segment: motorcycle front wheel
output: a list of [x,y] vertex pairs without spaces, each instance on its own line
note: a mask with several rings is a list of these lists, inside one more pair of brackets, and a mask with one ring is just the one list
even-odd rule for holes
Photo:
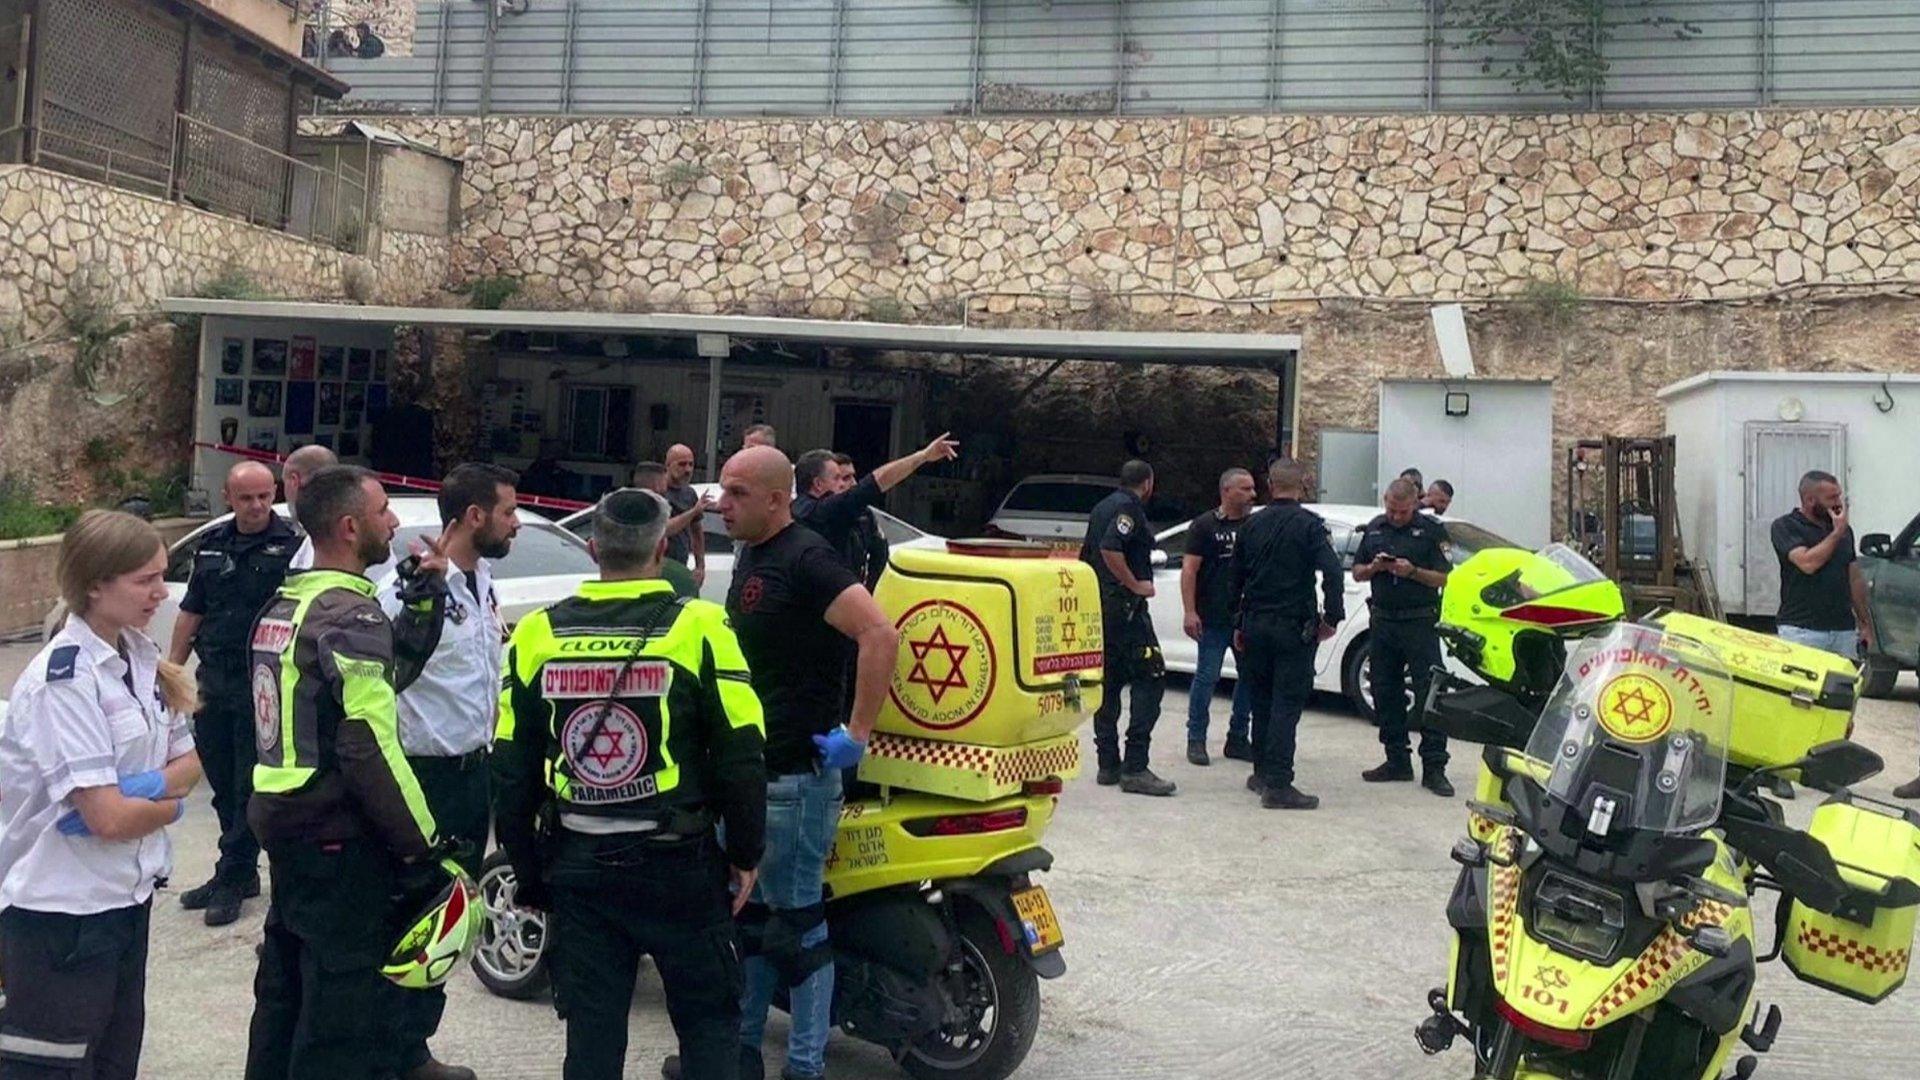
[[1006,952],[993,920],[978,911],[968,911],[959,919],[961,934],[956,962],[941,974],[950,1004],[947,1017],[941,1028],[910,1043],[900,1063],[905,1071],[919,1080],[1005,1080],[1021,1066],[1036,1036],[1040,1012],[1039,977],[1023,957]]
[[545,956],[547,938],[545,917],[539,913],[514,907],[515,874],[503,851],[496,851],[485,860],[477,883],[487,919],[480,941],[470,962],[474,973],[493,995],[516,1000],[534,999],[546,990],[551,980]]

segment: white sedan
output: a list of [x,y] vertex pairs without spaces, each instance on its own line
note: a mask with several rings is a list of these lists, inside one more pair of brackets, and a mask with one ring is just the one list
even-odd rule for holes
[[[1345,696],[1362,716],[1373,717],[1369,670],[1369,611],[1366,601],[1368,587],[1355,581],[1349,572],[1344,575],[1346,619],[1332,638],[1322,643],[1316,655],[1314,689]],[[1180,570],[1186,549],[1188,524],[1180,524],[1157,534],[1154,556],[1156,594],[1150,603],[1151,615],[1169,670],[1191,674],[1197,665],[1198,644],[1184,633],[1184,611],[1180,589]],[[1343,571],[1350,571],[1363,526],[1382,511],[1374,507],[1339,504],[1307,504],[1327,523],[1333,548],[1340,555]],[[1456,565],[1484,548],[1520,546],[1459,519],[1444,519],[1452,542],[1451,559]],[[1230,651],[1223,661],[1223,675],[1230,679],[1236,676],[1234,658]],[[1447,660],[1463,677],[1468,672]]]
[[[519,531],[508,556],[491,562],[503,620],[510,626],[526,614],[572,595],[580,582],[598,573],[583,541],[537,515],[523,512]],[[170,547],[165,578],[169,595],[157,611],[146,632],[163,650],[168,647],[199,541],[206,532],[231,518],[224,514],[189,533]],[[400,523],[393,546],[396,552],[405,553],[412,538],[437,534],[442,526],[436,502],[431,496],[392,496],[391,506]],[[50,637],[64,617],[64,605],[57,605],[43,625],[43,638]],[[367,577],[378,582],[390,567],[391,562],[369,569]],[[287,516],[285,504],[275,506],[276,513]]]

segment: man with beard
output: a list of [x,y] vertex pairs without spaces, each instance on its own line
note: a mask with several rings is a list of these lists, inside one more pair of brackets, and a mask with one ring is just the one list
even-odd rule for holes
[[430,869],[441,848],[438,828],[398,743],[395,692],[410,685],[422,657],[432,655],[445,604],[444,559],[430,544],[403,590],[406,612],[397,626],[383,613],[365,569],[386,559],[398,523],[386,495],[371,471],[338,465],[310,476],[299,492],[297,514],[315,549],[314,569],[290,576],[256,618],[250,640],[257,763],[247,817],[269,858],[270,899],[259,956],[245,1076],[250,1080],[372,1077],[382,1066],[375,1048],[376,1014],[385,1004],[380,969],[393,944],[388,916],[405,866]]
[[[415,681],[398,698],[398,738],[428,807],[444,834],[467,843],[455,860],[477,880],[489,822],[488,751],[496,724],[504,637],[489,560],[506,557],[518,528],[515,472],[497,465],[468,462],[446,475],[436,500],[444,526],[437,543],[449,564],[444,618],[437,645]],[[473,1070],[439,1063],[429,1052],[426,1041],[436,1032],[447,1001],[443,986],[422,990],[388,986],[381,1018],[387,1036],[378,1041],[393,1074],[405,1080],[473,1080]],[[382,609],[392,619],[402,614],[404,578],[396,571],[383,582],[380,595]]]

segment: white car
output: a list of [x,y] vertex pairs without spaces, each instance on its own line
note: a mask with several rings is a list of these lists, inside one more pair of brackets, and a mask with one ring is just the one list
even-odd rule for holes
[[[702,524],[706,537],[706,561],[707,575],[701,589],[701,598],[724,604],[732,575],[734,556],[734,542],[726,531],[724,522],[717,510],[708,510]],[[931,535],[883,511],[876,509],[872,513],[890,547],[914,547],[945,548],[945,539]],[[591,538],[594,509],[590,507],[559,519],[557,524],[585,541]],[[692,485],[697,495],[717,501],[720,492],[719,484],[699,483]]]
[[[1344,574],[1346,619],[1332,638],[1322,643],[1316,655],[1314,689],[1345,696],[1361,714],[1371,720],[1373,711],[1370,682],[1368,586],[1355,581],[1349,572]],[[1197,665],[1198,643],[1184,633],[1184,611],[1180,588],[1180,570],[1186,549],[1188,524],[1184,523],[1158,533],[1153,556],[1156,594],[1148,606],[1169,670],[1191,674]],[[1306,504],[1326,521],[1334,550],[1340,555],[1343,571],[1350,571],[1363,526],[1382,511],[1374,507],[1338,504]],[[1465,521],[1444,518],[1452,543],[1451,558],[1455,565],[1484,548],[1520,546]],[[1231,650],[1223,660],[1223,675],[1229,679],[1237,677]],[[1469,673],[1449,659],[1448,664],[1464,677]]]
[[[522,513],[520,528],[508,557],[492,561],[495,588],[504,622],[510,627],[526,614],[570,596],[580,582],[598,573],[583,541],[533,513]],[[230,514],[210,521],[171,545],[165,577],[168,593],[146,631],[164,651],[169,645],[199,540],[207,531],[229,520]],[[442,525],[435,500],[428,496],[393,496],[390,504],[399,522],[393,550],[405,554],[412,539],[425,535],[437,535]],[[57,605],[43,625],[43,640],[50,637],[65,616],[64,605]],[[391,566],[391,561],[369,569],[367,576],[378,583]],[[276,512],[288,517],[285,504],[275,506]]]

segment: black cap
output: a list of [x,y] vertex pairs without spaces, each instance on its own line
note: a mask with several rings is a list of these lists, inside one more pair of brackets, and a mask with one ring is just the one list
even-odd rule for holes
[[598,512],[611,522],[628,527],[641,527],[650,525],[665,515],[668,510],[665,500],[652,492],[641,489],[628,487],[619,489],[604,496],[599,505]]

